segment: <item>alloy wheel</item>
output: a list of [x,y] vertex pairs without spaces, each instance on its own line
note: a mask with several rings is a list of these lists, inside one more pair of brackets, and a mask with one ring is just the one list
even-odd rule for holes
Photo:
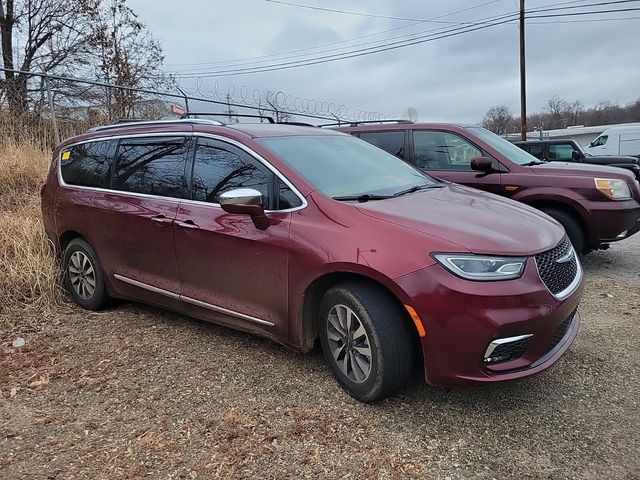
[[94,294],[96,286],[96,277],[94,268],[91,261],[87,255],[80,251],[76,251],[69,257],[68,272],[70,282],[76,294],[83,299],[90,299]]
[[368,336],[360,319],[352,309],[344,305],[335,305],[329,312],[326,325],[330,349],[335,361],[344,375],[354,382],[359,383],[366,381],[371,372],[372,353]]

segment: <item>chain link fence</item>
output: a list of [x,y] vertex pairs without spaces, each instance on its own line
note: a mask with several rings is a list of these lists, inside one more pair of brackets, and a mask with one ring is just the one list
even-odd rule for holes
[[264,94],[257,90],[250,92],[244,87],[236,94],[235,89],[229,89],[223,96],[216,90],[211,97],[204,95],[198,88],[198,94],[187,93],[174,84],[168,85],[165,91],[120,86],[96,81],[12,70],[0,68],[4,75],[0,82],[0,127],[5,136],[17,142],[28,141],[49,147],[58,143],[63,139],[84,132],[94,126],[109,124],[125,120],[149,120],[177,118],[186,113],[209,117],[227,123],[266,121],[255,116],[271,117],[277,122],[301,122],[313,124],[379,120],[381,115],[375,112],[367,112],[325,102],[290,97],[283,93],[269,91]]

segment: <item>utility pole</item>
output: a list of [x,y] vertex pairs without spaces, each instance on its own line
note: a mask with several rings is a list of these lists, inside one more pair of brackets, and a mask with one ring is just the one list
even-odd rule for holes
[[519,32],[520,44],[520,77],[521,111],[521,138],[524,142],[527,138],[526,102],[526,85],[525,62],[525,0],[520,0]]

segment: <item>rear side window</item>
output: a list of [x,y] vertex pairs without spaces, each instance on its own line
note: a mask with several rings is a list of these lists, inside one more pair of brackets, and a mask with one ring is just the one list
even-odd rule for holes
[[272,182],[273,173],[248,154],[234,146],[218,141],[199,138],[194,161],[191,194],[192,200],[215,203],[219,203],[220,194],[226,191],[238,188],[250,188],[259,191],[263,197],[263,201],[266,206],[270,206],[270,190]]
[[387,131],[385,132],[364,132],[360,133],[359,138],[400,158],[404,159],[405,157],[404,147],[405,139],[405,131]]
[[119,190],[160,196],[180,198],[185,190],[186,143],[184,138],[148,138],[146,139],[126,139],[121,141],[118,148],[113,188]]
[[66,184],[90,187],[109,188],[110,184],[111,170],[111,164],[109,152],[110,141],[97,141],[76,145],[62,151],[60,160],[62,177]]

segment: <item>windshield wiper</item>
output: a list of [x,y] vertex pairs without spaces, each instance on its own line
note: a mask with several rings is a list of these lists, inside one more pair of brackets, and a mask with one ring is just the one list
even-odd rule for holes
[[548,163],[548,162],[536,160],[523,164],[520,165],[523,166],[529,166],[542,165]]
[[355,195],[339,196],[333,197],[334,200],[341,201],[358,201],[359,203],[363,203],[372,200],[379,200],[391,198],[393,197],[389,195],[382,195],[366,193],[365,194]]
[[396,197],[416,192],[420,190],[432,188],[441,188],[446,186],[443,184],[439,184],[435,183],[437,184],[428,184],[416,185],[407,189],[397,192],[392,197]]

